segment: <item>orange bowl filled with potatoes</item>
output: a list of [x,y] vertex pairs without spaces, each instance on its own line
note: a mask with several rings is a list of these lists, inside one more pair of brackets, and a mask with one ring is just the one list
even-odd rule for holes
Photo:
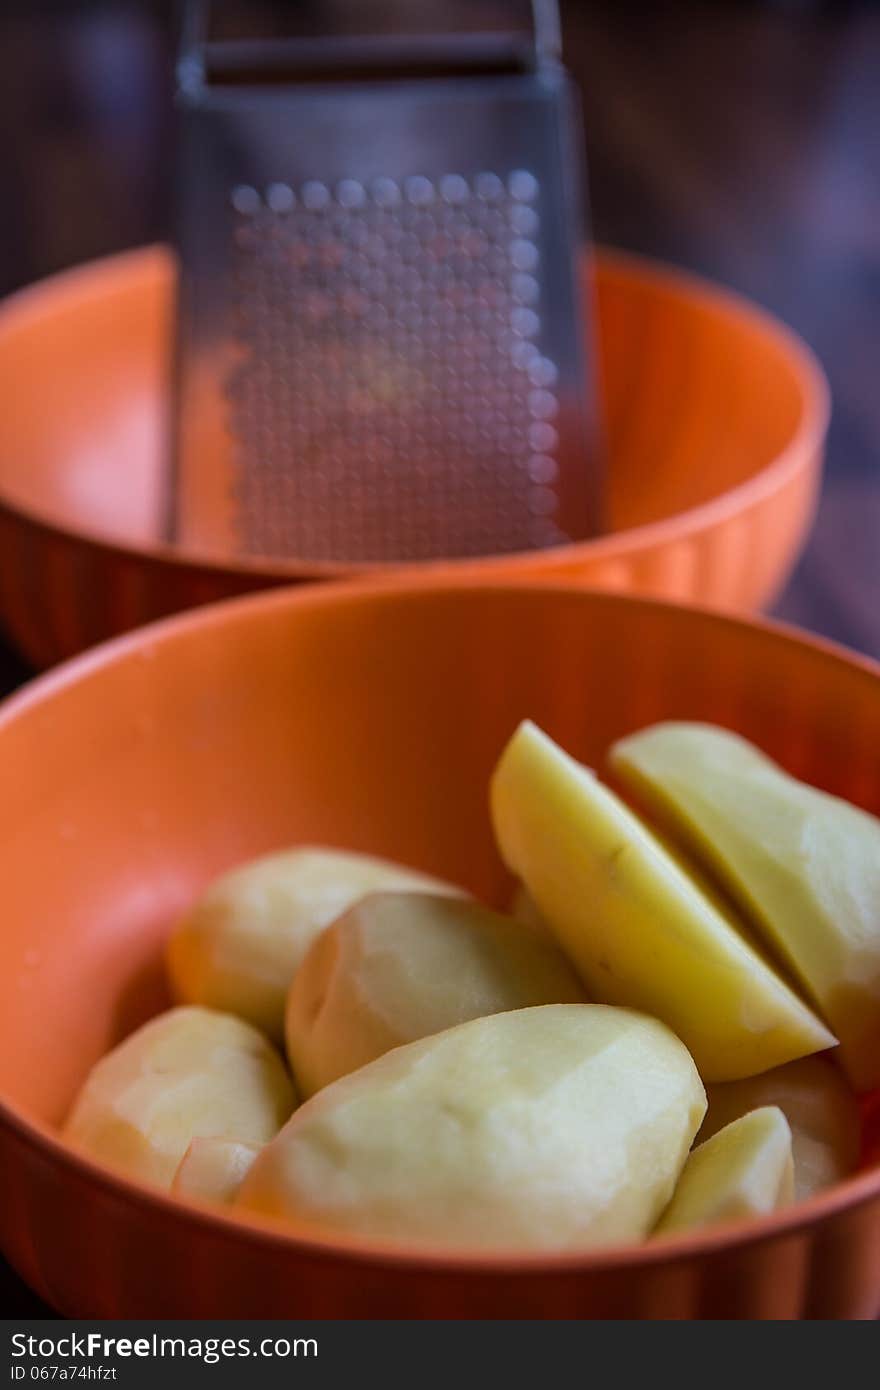
[[14,696],[0,713],[0,765],[11,788],[0,839],[6,907],[0,950],[0,1148],[7,1187],[0,1238],[21,1275],[61,1312],[84,1317],[873,1317],[880,1306],[878,1157],[880,672],[868,662],[774,626],[630,597],[560,588],[382,580],[256,596],[170,620],[83,657]]

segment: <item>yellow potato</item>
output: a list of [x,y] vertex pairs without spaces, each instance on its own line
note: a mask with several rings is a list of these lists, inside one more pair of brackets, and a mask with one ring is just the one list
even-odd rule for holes
[[288,1055],[300,1094],[304,1097],[394,1048],[472,1019],[506,1010],[551,1003],[584,1002],[585,994],[578,978],[556,944],[531,929],[471,901],[425,894],[372,894],[354,905],[314,941],[293,980],[287,1006],[286,1033]]
[[235,1140],[215,1138],[196,1138],[191,1141],[176,1171],[171,1189],[176,1195],[225,1204],[231,1203],[262,1146],[244,1143]]
[[742,1081],[712,1084],[707,1088],[709,1107],[699,1138],[707,1139],[732,1121],[759,1107],[775,1105],[785,1114],[792,1132],[795,1194],[799,1201],[839,1181],[854,1170],[858,1162],[861,1134],[859,1108],[854,1095],[840,1071],[828,1058],[811,1056]]
[[235,1017],[195,1007],[180,1007],[152,1019],[95,1064],[74,1103],[63,1133],[74,1145],[130,1175],[168,1188],[193,1137],[222,1137],[260,1145],[272,1138],[290,1115],[295,1103],[294,1091],[281,1058],[262,1033]]
[[747,741],[725,730],[701,724],[671,723],[657,725],[616,744],[610,760],[617,776],[708,864],[796,976],[840,1040],[840,1062],[858,1090],[880,1086],[880,820],[839,799],[792,778]]
[[765,1215],[789,1204],[793,1197],[793,1174],[791,1132],[784,1115],[777,1107],[766,1107],[751,1112],[728,1125],[692,1151],[684,1167],[671,1202],[657,1226],[655,1234],[668,1234]]
[[525,883],[542,916],[578,970],[592,998],[638,1008],[663,1020],[687,1044],[705,1080],[734,1080],[833,1045],[835,1038],[748,942],[737,924],[618,798],[532,724],[522,723],[503,753],[491,783],[492,817],[501,854],[509,869]]
[[524,884],[517,883],[510,901],[509,914],[515,920],[554,940],[555,938],[542,917],[537,907]]
[[319,932],[358,899],[373,891],[419,891],[457,894],[461,891],[409,868],[364,855],[323,848],[304,847],[263,857],[237,868],[217,879],[182,919],[168,943],[167,964],[176,998],[233,1013],[262,1028],[274,1041],[283,1041],[285,1001],[290,984],[303,955]]
[[292,1223],[293,1227],[444,1248],[575,1249],[640,1239],[648,1233],[667,1204],[706,1107],[703,1087],[687,1049],[658,1021],[629,1011],[587,1004],[539,1006],[481,1018],[396,1049],[329,1086],[307,1101],[256,1159],[239,1192],[237,1205]]

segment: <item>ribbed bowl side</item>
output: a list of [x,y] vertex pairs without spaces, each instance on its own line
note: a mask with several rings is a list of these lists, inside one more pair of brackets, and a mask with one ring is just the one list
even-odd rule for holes
[[[547,579],[751,611],[773,599],[790,572],[811,525],[821,473],[828,391],[820,370],[792,333],[744,301],[686,275],[617,253],[601,252],[584,268],[585,303],[592,300],[602,370],[610,534],[557,550],[442,564],[436,568],[465,577]],[[0,617],[30,660],[41,668],[155,618],[233,594],[297,581],[297,573],[266,563],[244,572],[153,546],[143,507],[156,496],[167,425],[165,393],[175,266],[165,248],[155,247],[94,263],[26,290],[0,307]],[[122,505],[127,531],[144,542],[138,551],[112,539]]]
[[464,1272],[398,1271],[379,1262],[304,1254],[246,1233],[189,1221],[179,1213],[149,1213],[4,1137],[3,1149],[10,1201],[4,1197],[1,1240],[24,1278],[57,1309],[78,1318],[390,1318],[849,1319],[871,1319],[880,1314],[880,1200],[838,1216],[811,1230],[779,1239],[747,1241],[742,1247],[643,1267],[636,1260],[619,1270],[489,1276]]

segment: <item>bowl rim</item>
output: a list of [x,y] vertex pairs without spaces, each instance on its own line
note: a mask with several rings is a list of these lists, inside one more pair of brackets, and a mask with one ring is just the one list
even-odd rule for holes
[[[644,280],[652,289],[684,297],[769,338],[787,358],[800,394],[800,420],[785,446],[767,464],[741,482],[696,505],[657,520],[546,549],[400,563],[267,560],[260,557],[224,557],[163,542],[129,541],[101,530],[69,524],[7,494],[0,479],[0,510],[51,535],[123,558],[134,558],[179,570],[231,576],[269,583],[368,577],[392,573],[436,575],[450,569],[462,574],[502,578],[515,564],[517,575],[530,576],[602,561],[618,560],[681,542],[755,508],[787,484],[806,465],[820,457],[831,415],[831,393],[828,378],[817,356],[800,335],[777,316],[734,289],[676,265],[618,248],[595,244],[584,247],[582,264],[590,268],[595,299],[595,268],[608,280]],[[21,323],[80,302],[87,286],[92,296],[111,295],[140,280],[173,273],[175,258],[171,246],[158,242],[88,261],[24,286],[0,301],[0,338]]]
[[[123,1175],[65,1142],[48,1124],[34,1119],[0,1095],[0,1135],[5,1128],[43,1162],[48,1160],[94,1184],[111,1197],[124,1198],[145,1211],[260,1244],[265,1244],[313,1259],[350,1259],[360,1264],[407,1270],[417,1274],[586,1275],[638,1265],[655,1265],[724,1252],[791,1235],[880,1198],[880,1168],[854,1173],[827,1189],[768,1216],[689,1232],[648,1238],[641,1243],[567,1251],[523,1251],[479,1248],[456,1250],[348,1235],[332,1231],[322,1235],[318,1227],[295,1230],[258,1214],[183,1199]],[[217,628],[266,610],[360,601],[413,600],[445,593],[501,595],[517,592],[558,595],[584,603],[691,616],[728,628],[756,631],[787,645],[809,649],[823,658],[860,672],[880,689],[880,662],[831,640],[766,617],[745,617],[702,606],[551,581],[538,584],[519,578],[483,583],[461,575],[416,577],[395,574],[327,586],[292,586],[225,599],[169,617],[109,640],[37,677],[0,703],[0,736],[18,717],[93,674],[155,646],[203,628]]]

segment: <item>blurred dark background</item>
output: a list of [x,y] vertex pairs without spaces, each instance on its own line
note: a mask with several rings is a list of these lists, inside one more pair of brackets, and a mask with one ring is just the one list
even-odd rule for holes
[[[823,503],[813,539],[776,611],[793,621],[880,657],[880,8],[872,4],[709,0],[636,4],[633,0],[562,0],[566,61],[582,88],[595,238],[683,265],[730,284],[782,316],[812,344],[832,379],[834,409]],[[75,262],[167,236],[170,218],[171,67],[175,5],[165,0],[0,0],[0,294]],[[39,1314],[42,1308],[0,1265],[0,1314]],[[28,673],[0,641],[0,689],[8,689]],[[319,12],[321,0],[299,0],[302,9]]]

